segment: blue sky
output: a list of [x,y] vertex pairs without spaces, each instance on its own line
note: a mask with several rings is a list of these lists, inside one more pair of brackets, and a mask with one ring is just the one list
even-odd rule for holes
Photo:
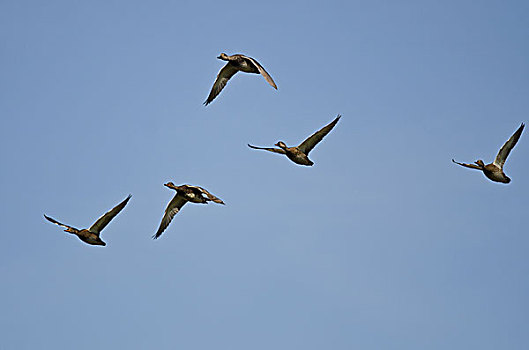
[[[529,191],[529,141],[524,133],[506,163],[505,172],[513,179],[509,186],[490,182],[479,172],[462,168],[450,162],[492,161],[501,146],[523,122],[529,122],[529,4],[525,1],[393,1],[338,2],[268,1],[263,3],[158,1],[4,1],[0,3],[0,148],[2,163],[0,183],[2,234],[0,238],[0,349],[176,349],[527,349],[529,345],[529,274],[527,214]],[[168,181],[201,185],[225,201],[227,206],[187,204],[158,241],[150,239],[174,193],[162,185]],[[237,74],[209,107],[202,104],[224,62],[216,59],[221,52],[246,54],[257,59],[276,80],[277,92],[258,75]],[[272,145],[280,139],[294,146],[339,114],[344,115],[335,128],[311,153],[314,167],[297,166],[279,155],[249,149],[245,144]],[[101,234],[107,247],[89,246],[44,220],[43,213],[81,229],[132,193],[131,202]]]

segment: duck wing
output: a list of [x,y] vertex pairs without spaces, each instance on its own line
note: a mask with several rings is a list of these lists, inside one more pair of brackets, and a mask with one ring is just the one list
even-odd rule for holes
[[242,57],[248,60],[249,61],[257,68],[259,72],[265,79],[269,84],[277,90],[277,87],[271,76],[268,73],[256,60],[250,57],[244,55],[240,55],[240,57]]
[[54,219],[44,214],[44,217],[49,221],[55,224],[68,229],[76,231],[80,231],[79,230],[71,226],[61,223]]
[[505,162],[510,152],[514,147],[518,141],[521,135],[525,125],[522,123],[520,127],[518,129],[501,148],[494,161],[494,164],[502,169]]
[[159,227],[156,233],[151,238],[156,239],[161,236],[161,235],[168,226],[174,217],[180,210],[187,201],[181,196],[177,193],[169,203],[166,209],[163,217]]
[[227,83],[232,76],[238,71],[229,61],[220,71],[217,76],[213,86],[207,99],[204,103],[206,106],[214,100],[216,96],[220,93]]
[[248,144],[248,145],[250,148],[264,150],[281,154],[286,154],[286,153],[283,149],[262,147],[259,147]]
[[126,205],[132,196],[129,193],[129,196],[124,200],[112,209],[99,218],[89,229],[90,232],[95,233],[99,235],[99,234],[108,224]]
[[188,185],[188,187],[196,189],[206,196],[212,201],[216,203],[223,204],[225,204],[222,200],[212,194],[205,189],[201,187],[197,186]]
[[481,167],[478,166],[474,164],[461,163],[457,162],[453,159],[452,158],[452,162],[453,162],[459,165],[469,168],[475,169],[482,170]]
[[332,122],[325,126],[323,128],[316,132],[300,144],[297,148],[307,156],[311,150],[332,130],[338,121],[342,117],[339,114]]

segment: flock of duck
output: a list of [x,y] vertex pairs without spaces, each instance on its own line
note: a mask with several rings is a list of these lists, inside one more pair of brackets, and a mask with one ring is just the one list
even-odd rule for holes
[[[239,71],[248,73],[261,74],[271,86],[277,89],[277,85],[269,74],[255,59],[241,54],[229,55],[221,53],[217,58],[227,62],[218,74],[211,90],[204,104],[206,106],[214,100],[226,85],[230,78]],[[177,186],[170,182],[163,185],[176,191],[176,193],[166,208],[157,232],[153,235],[153,239],[159,238],[169,225],[173,218],[187,202],[206,204],[210,201],[224,205],[223,201],[202,187],[185,184]],[[310,166],[314,164],[308,157],[309,152],[335,127],[341,117],[339,114],[334,120],[310,136],[297,146],[288,147],[283,141],[279,141],[275,144],[278,148],[247,145],[253,149],[264,150],[284,155],[296,164]],[[500,149],[495,159],[492,163],[485,165],[483,160],[476,160],[475,164],[459,163],[452,158],[452,162],[467,168],[481,170],[487,178],[495,182],[508,183],[512,180],[504,173],[503,167],[509,154],[520,138],[525,125],[522,123],[516,131]],[[65,228],[65,232],[75,234],[79,239],[88,244],[105,246],[107,244],[99,238],[101,232],[117,214],[124,209],[131,197],[130,194],[128,197],[102,216],[91,226],[87,229],[78,229],[60,222],[46,215],[43,216],[49,221]]]

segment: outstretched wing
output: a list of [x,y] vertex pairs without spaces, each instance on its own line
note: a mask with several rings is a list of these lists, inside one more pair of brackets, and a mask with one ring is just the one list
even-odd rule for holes
[[271,76],[268,73],[256,60],[250,57],[243,55],[239,55],[242,57],[248,60],[253,63],[253,64],[259,71],[259,72],[265,79],[269,84],[277,90],[277,87]]
[[44,214],[44,217],[49,221],[55,224],[68,229],[76,231],[80,231],[79,230],[71,226],[61,223],[54,219]]
[[332,130],[338,121],[342,117],[339,114],[333,121],[312,135],[304,141],[297,148],[307,156],[311,150]]
[[163,217],[159,227],[156,233],[151,238],[156,239],[161,236],[161,235],[168,226],[173,218],[180,210],[187,201],[181,196],[177,193],[169,203],[166,209]]
[[201,187],[197,186],[191,186],[189,187],[194,187],[196,188],[205,195],[212,201],[219,204],[225,204],[221,199],[215,196],[209,192],[205,189]]
[[469,168],[475,169],[482,170],[481,167],[478,166],[473,164],[462,163],[456,162],[453,158],[452,161],[453,162],[459,165]]
[[213,86],[207,99],[204,103],[206,106],[214,100],[216,96],[220,93],[225,86],[229,80],[238,70],[232,65],[228,62],[220,71],[217,76]]
[[129,193],[129,196],[119,204],[99,218],[89,229],[90,232],[95,233],[99,235],[99,234],[108,224],[126,205],[132,196]]
[[514,146],[515,146],[519,139],[525,126],[523,122],[520,127],[518,129],[502,147],[496,157],[494,161],[494,164],[499,167],[502,168],[510,152]]
[[264,150],[281,154],[286,154],[286,153],[283,149],[273,148],[259,147],[248,144],[248,145],[250,148]]
[[209,199],[210,200],[220,204],[225,204],[222,200],[212,194],[205,189],[201,187],[197,186],[189,185],[184,185],[188,187],[188,188],[192,188],[197,190],[208,197]]

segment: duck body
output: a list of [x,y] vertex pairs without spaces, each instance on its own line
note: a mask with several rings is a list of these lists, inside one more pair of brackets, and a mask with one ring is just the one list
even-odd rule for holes
[[97,245],[106,246],[106,243],[103,241],[101,239],[98,235],[98,234],[92,232],[87,229],[83,229],[76,233],[77,237],[84,242],[91,245]]
[[[239,71],[245,72],[248,73],[260,74],[260,72],[257,66],[249,59],[245,56],[240,54],[235,54],[231,56],[224,56],[228,58],[228,64],[230,65]],[[218,56],[219,59],[223,59],[222,56]]]
[[[301,151],[296,147],[286,147],[284,148],[283,148],[285,152],[287,157],[292,161],[297,164],[307,166],[312,166],[314,163],[310,160],[306,154]],[[279,147],[279,143],[275,145]]]
[[166,184],[167,187],[175,189],[177,191],[177,195],[179,195],[185,199],[185,200],[193,203],[206,204],[207,204],[208,199],[203,196],[203,194],[197,187],[188,185],[174,186],[170,186]]
[[512,180],[507,176],[506,176],[502,169],[495,165],[496,164],[491,163],[484,166],[482,170],[485,176],[489,179],[496,182],[504,183],[508,183]]

